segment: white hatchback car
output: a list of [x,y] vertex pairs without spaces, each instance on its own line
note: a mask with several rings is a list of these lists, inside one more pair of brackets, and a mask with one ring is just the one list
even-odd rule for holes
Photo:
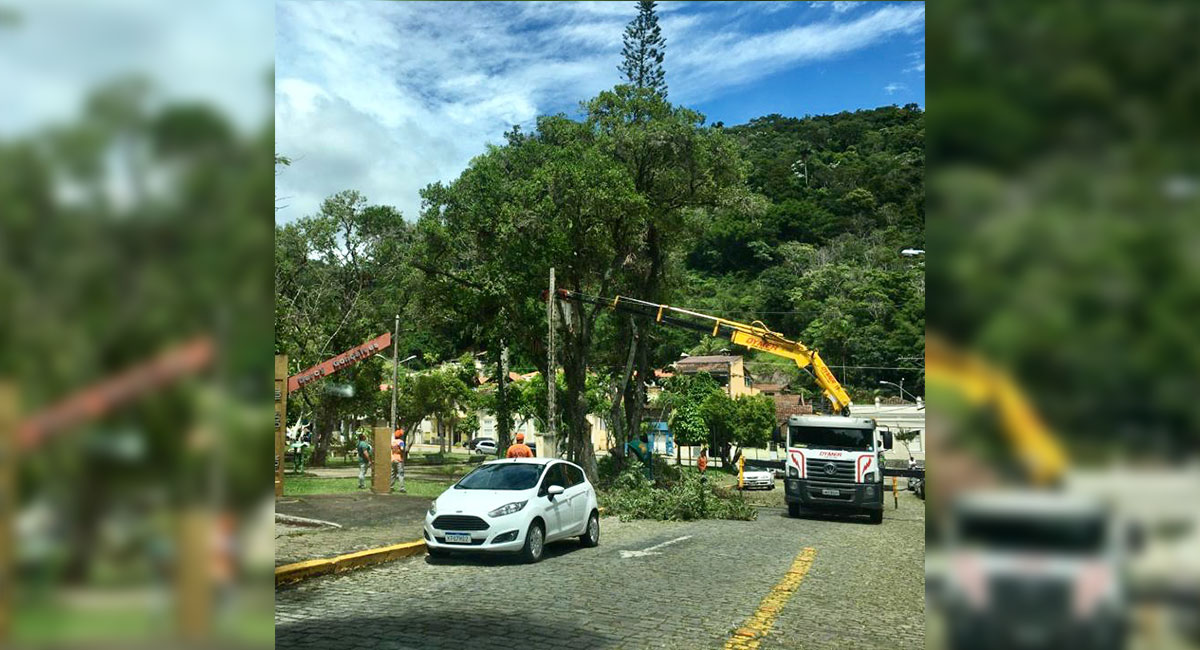
[[546,543],[577,536],[586,548],[598,545],[600,532],[596,491],[579,466],[562,460],[545,458],[512,458],[484,463],[447,490],[432,503],[426,516],[424,532],[428,553],[436,558],[455,550],[478,552],[519,552],[528,563],[541,560]]

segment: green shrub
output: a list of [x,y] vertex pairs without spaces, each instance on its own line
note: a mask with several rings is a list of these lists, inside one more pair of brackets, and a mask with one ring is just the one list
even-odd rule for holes
[[701,482],[699,473],[691,468],[679,469],[673,467],[675,479],[670,481],[665,480],[656,485],[646,479],[642,465],[634,459],[611,483],[610,487],[599,492],[600,502],[608,514],[617,515],[624,521],[636,519],[673,520],[721,519],[752,520],[757,517],[757,510],[739,497],[716,491],[712,482]]
[[[658,456],[653,456],[653,470],[654,482],[657,487],[669,487],[680,479],[682,469],[670,463],[671,459]],[[618,477],[617,460],[612,454],[606,454],[597,459],[599,484],[601,488],[613,486]],[[631,454],[622,460],[625,472],[636,470],[640,476],[645,477],[645,466],[641,460]]]

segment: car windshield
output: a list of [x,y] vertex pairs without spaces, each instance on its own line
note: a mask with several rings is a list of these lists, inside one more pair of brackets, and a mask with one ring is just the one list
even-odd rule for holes
[[482,466],[466,476],[455,485],[455,489],[476,490],[525,490],[533,488],[536,484],[543,468],[541,465],[525,463],[501,463]]
[[832,449],[851,451],[868,451],[872,450],[873,433],[870,429],[802,426],[790,426],[789,431],[789,447]]
[[1018,515],[964,514],[959,517],[959,536],[964,545],[995,551],[1029,551],[1074,554],[1094,554],[1101,550],[1105,541],[1105,525],[1102,518],[1089,516],[1030,517]]

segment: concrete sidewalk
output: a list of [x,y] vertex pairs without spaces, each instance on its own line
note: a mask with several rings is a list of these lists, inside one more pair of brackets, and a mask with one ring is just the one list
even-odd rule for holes
[[276,513],[338,523],[343,528],[308,530],[276,525],[275,562],[276,566],[323,558],[328,558],[421,539],[424,518],[431,499],[396,494],[380,495],[362,492],[353,494],[312,495],[296,497],[284,497],[276,500]]

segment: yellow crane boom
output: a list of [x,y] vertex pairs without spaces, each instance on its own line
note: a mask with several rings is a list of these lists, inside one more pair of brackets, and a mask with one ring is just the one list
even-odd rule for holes
[[704,332],[714,337],[725,338],[738,345],[793,360],[802,370],[811,367],[811,373],[830,403],[834,412],[848,417],[852,403],[848,394],[834,376],[817,351],[771,330],[759,320],[747,324],[672,306],[621,296],[610,298],[591,296],[560,288],[557,292],[559,299],[604,306],[612,310],[650,317],[658,323]]
[[1008,441],[1030,482],[1039,485],[1052,484],[1062,477],[1068,465],[1068,457],[1061,444],[1010,377],[974,354],[956,348],[933,333],[928,333],[926,344],[926,385],[944,386],[960,394],[973,406],[994,408]]

